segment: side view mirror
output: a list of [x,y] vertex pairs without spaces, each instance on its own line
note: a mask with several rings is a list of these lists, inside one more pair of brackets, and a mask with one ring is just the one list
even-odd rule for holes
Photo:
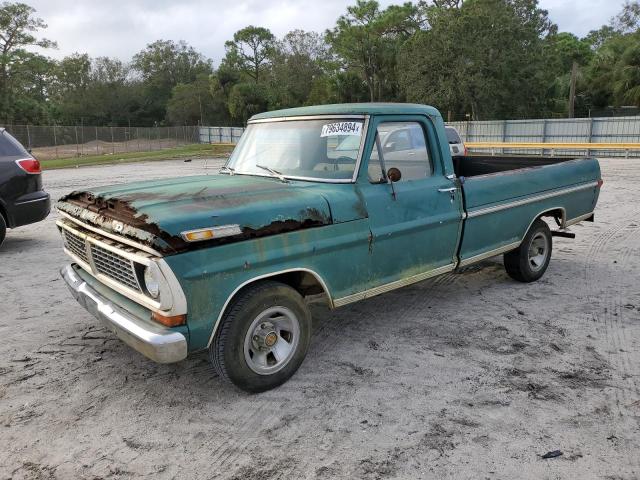
[[395,142],[391,141],[392,142],[387,142],[384,146],[383,151],[386,152],[393,151],[395,146]]
[[401,173],[399,169],[394,167],[390,167],[387,173],[387,178],[392,182],[397,182],[402,179],[401,178]]

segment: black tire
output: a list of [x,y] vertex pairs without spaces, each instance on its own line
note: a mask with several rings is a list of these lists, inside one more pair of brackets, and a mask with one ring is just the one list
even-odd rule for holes
[[1,212],[0,215],[0,246],[1,246],[5,239],[6,235],[6,231],[7,227],[6,226],[6,222]]
[[[218,375],[243,390],[252,393],[262,392],[276,387],[284,383],[295,373],[302,363],[308,350],[311,336],[311,314],[302,296],[295,290],[287,285],[273,281],[263,281],[250,286],[238,294],[225,313],[215,338],[209,348],[209,358]],[[271,351],[267,354],[266,340],[271,334],[261,337],[262,344],[252,343],[259,337],[253,335],[259,327],[264,329],[265,324],[271,326],[258,332],[278,331],[276,343],[281,342],[277,348],[287,346],[289,350],[283,365],[278,367],[278,360]],[[285,330],[278,330],[279,327],[269,323],[270,318],[276,319],[283,318],[292,325],[296,320],[298,325],[297,333],[290,336],[291,342],[285,341]],[[262,357],[263,353],[267,361],[266,365],[258,365],[257,356],[254,362],[255,351]],[[256,373],[255,369],[268,369],[280,368],[272,373]],[[276,316],[283,311],[287,314],[286,318]],[[267,312],[277,311],[270,317]],[[267,365],[270,360],[274,365]],[[248,335],[251,327],[252,333]]]
[[552,237],[551,232],[547,224],[542,219],[537,219],[532,225],[518,248],[510,252],[504,254],[504,263],[506,271],[511,278],[521,282],[532,282],[541,278],[544,274],[550,261],[552,253]]

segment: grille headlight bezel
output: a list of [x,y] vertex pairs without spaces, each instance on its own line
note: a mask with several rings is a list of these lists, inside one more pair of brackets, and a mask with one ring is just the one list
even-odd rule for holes
[[156,300],[160,298],[161,292],[161,279],[159,270],[153,263],[145,268],[144,266],[143,278],[143,282],[146,293],[152,298]]

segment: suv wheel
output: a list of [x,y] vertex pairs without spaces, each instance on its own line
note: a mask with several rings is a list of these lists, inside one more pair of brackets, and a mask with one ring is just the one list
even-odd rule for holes
[[0,246],[1,246],[5,238],[6,234],[6,222],[1,212],[0,214]]

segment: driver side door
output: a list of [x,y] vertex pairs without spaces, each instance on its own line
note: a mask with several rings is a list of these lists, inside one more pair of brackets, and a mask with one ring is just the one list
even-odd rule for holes
[[[409,283],[452,270],[455,265],[456,249],[461,229],[463,216],[460,192],[453,181],[445,176],[442,160],[435,143],[437,139],[433,125],[425,116],[402,117],[377,117],[373,126],[376,137],[370,149],[367,172],[369,183],[364,185],[361,190],[365,199],[369,216],[371,235],[371,289],[386,285],[392,289],[399,283]],[[392,184],[385,173],[391,168],[397,168],[401,174],[400,180]]]

